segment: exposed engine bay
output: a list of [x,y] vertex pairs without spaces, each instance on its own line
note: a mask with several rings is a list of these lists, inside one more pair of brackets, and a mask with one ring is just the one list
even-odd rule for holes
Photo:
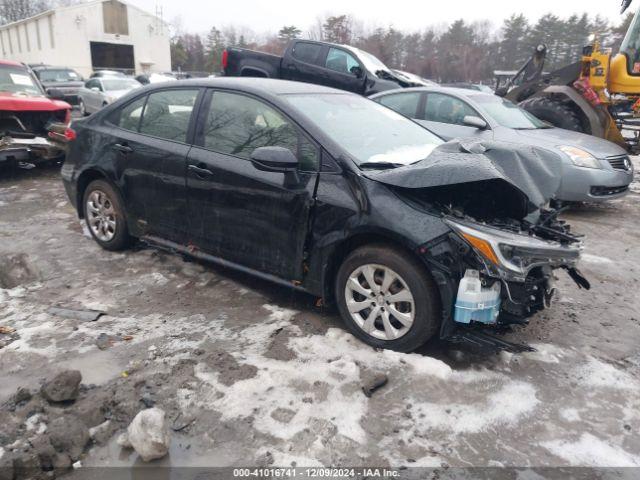
[[51,111],[0,111],[0,162],[13,162],[19,165],[35,163],[57,159],[64,153],[63,145],[55,140],[56,130],[59,126],[68,123],[68,111],[63,109]]

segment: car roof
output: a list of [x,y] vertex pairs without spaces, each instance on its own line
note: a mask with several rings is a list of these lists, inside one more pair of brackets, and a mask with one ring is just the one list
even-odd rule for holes
[[427,86],[394,89],[392,90],[387,90],[371,96],[370,98],[377,98],[396,93],[416,91],[435,92],[447,93],[456,96],[473,97],[483,95],[492,95],[488,93],[478,90],[465,89],[463,88],[448,87],[437,85]]
[[70,67],[62,66],[42,65],[36,65],[31,67],[33,71],[38,70],[74,70]]
[[6,60],[0,60],[0,65],[16,66],[20,66],[24,67],[25,66],[21,63],[16,61]]
[[[171,86],[188,86],[225,88],[262,95],[310,94],[318,94],[325,93],[355,95],[345,91],[319,85],[308,83],[274,79],[251,77],[218,77],[214,78],[195,78],[171,82]],[[156,88],[164,83],[158,83],[151,87],[145,88]]]

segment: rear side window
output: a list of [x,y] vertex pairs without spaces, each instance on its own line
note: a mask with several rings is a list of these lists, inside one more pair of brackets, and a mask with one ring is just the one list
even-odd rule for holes
[[128,104],[120,110],[115,118],[111,121],[123,129],[134,131],[137,131],[141,119],[146,97],[146,95]]
[[418,105],[420,100],[421,93],[417,92],[409,92],[405,93],[401,93],[388,95],[381,97],[378,102],[396,111],[397,112],[410,118],[416,118]]
[[186,142],[188,126],[198,93],[198,89],[188,90],[181,90],[173,89],[149,94],[140,125],[140,133],[178,142]]
[[292,52],[292,56],[296,59],[302,62],[314,64],[316,63],[321,50],[322,46],[318,44],[303,42],[298,42],[294,47]]
[[211,107],[204,130],[204,147],[220,153],[228,154],[248,159],[255,148],[267,146],[278,146],[290,149],[299,158],[301,170],[314,171],[318,170],[318,150],[315,145],[303,135],[295,125],[273,108],[261,101],[242,95],[223,92],[214,92]]

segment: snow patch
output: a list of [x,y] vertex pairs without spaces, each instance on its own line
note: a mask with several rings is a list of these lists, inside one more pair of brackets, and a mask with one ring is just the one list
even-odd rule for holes
[[599,360],[593,357],[589,357],[588,361],[577,368],[574,374],[580,384],[590,387],[607,388],[611,388],[621,390],[636,390],[640,389],[638,382],[633,376],[626,372],[618,369],[612,365]]
[[599,256],[591,254],[583,253],[581,256],[581,261],[589,263],[600,264],[610,264],[615,263],[614,261],[606,257]]
[[594,436],[588,433],[584,433],[578,441],[573,442],[566,440],[557,440],[542,442],[540,445],[555,455],[562,458],[568,462],[573,466],[590,467],[636,467],[640,466],[640,458],[623,450],[618,446],[613,446]]
[[536,361],[547,363],[559,363],[567,354],[566,350],[551,344],[531,344],[531,346],[537,350],[534,352],[526,352],[522,353],[523,357]]
[[576,422],[581,420],[581,418],[578,410],[574,408],[564,408],[559,411],[560,417],[566,421],[571,422]]
[[463,403],[439,404],[427,402],[415,405],[413,418],[417,418],[416,422],[421,429],[433,429],[458,433],[476,433],[497,425],[511,425],[531,413],[540,402],[536,397],[536,390],[530,383],[518,381],[508,383],[493,393],[485,397],[485,401],[474,403],[467,402]]

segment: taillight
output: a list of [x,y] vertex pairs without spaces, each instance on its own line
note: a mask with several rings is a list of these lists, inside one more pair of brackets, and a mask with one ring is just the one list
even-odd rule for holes
[[64,132],[64,137],[65,137],[67,141],[72,141],[76,140],[77,136],[76,131],[69,127],[67,127]]
[[226,70],[228,63],[228,51],[225,49],[222,54],[222,58],[221,62],[222,64],[222,68]]

